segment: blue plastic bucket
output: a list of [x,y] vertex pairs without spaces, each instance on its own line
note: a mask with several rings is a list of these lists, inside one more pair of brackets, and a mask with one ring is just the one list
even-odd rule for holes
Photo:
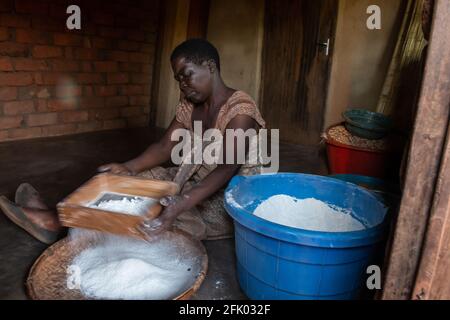
[[[377,244],[383,239],[387,225],[385,217],[387,209],[372,193],[351,183],[327,177],[303,174],[283,173],[283,174],[251,176],[249,177],[237,176],[232,179],[225,193],[225,208],[234,220],[238,278],[241,287],[250,299],[354,299],[358,297],[359,290],[367,277],[366,270],[378,248]],[[253,212],[261,202],[276,194],[285,194],[299,199],[314,198],[345,209],[351,209],[352,215],[366,226],[371,226],[364,230],[349,232],[324,232],[304,230],[276,224],[253,215]]]

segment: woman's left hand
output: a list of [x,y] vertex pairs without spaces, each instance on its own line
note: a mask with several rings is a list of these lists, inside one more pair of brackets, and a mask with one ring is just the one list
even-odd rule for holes
[[155,239],[163,233],[171,228],[174,222],[178,215],[185,211],[183,203],[183,196],[169,196],[161,199],[160,202],[164,207],[160,215],[156,218],[152,220],[146,220],[138,227],[139,231],[143,234],[146,239],[150,241]]

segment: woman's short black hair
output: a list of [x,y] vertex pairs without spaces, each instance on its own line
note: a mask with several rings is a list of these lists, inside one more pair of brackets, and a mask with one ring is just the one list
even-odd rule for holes
[[187,60],[194,63],[199,65],[205,61],[210,60],[214,61],[218,70],[220,71],[220,60],[219,55],[217,50],[211,43],[206,40],[202,39],[188,39],[177,46],[173,51],[170,57],[171,62],[172,61],[178,58],[183,57]]

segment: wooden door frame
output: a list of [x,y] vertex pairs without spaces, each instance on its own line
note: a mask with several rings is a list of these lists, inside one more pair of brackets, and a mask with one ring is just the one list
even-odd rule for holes
[[187,34],[187,38],[206,38],[207,32],[209,14],[210,4],[210,0],[190,0],[189,13],[188,27]]
[[[151,127],[155,127],[158,108],[163,106],[158,106],[158,98],[160,85],[161,67],[161,60],[168,58],[162,56],[165,38],[165,28],[168,6],[166,1],[160,1],[156,43],[154,68],[153,72],[150,102],[150,109],[149,124]],[[186,26],[186,39],[193,38],[206,38],[210,5],[210,0],[189,0],[189,15],[188,22]]]
[[154,128],[156,125],[156,119],[158,104],[158,95],[160,82],[161,64],[164,35],[165,27],[164,29],[167,6],[165,0],[160,0],[159,5],[159,14],[157,30],[156,36],[155,53],[155,58],[153,66],[152,83],[150,95],[150,101],[149,126]]

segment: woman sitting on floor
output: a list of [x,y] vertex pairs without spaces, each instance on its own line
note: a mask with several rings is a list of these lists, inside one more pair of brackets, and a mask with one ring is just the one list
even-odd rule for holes
[[[261,165],[217,164],[190,164],[184,161],[179,167],[163,168],[158,166],[170,160],[172,148],[179,142],[171,140],[172,133],[178,129],[188,129],[193,137],[194,121],[201,121],[204,133],[207,129],[216,128],[223,134],[223,145],[226,145],[225,129],[257,130],[266,126],[253,99],[246,93],[226,86],[220,75],[220,60],[216,48],[206,40],[192,39],[184,42],[174,49],[170,58],[175,78],[179,84],[182,97],[178,105],[175,116],[161,140],[151,145],[138,157],[122,164],[114,163],[99,167],[99,171],[108,171],[115,174],[135,175],[155,179],[172,180],[180,185],[180,196],[170,198],[160,216],[148,225],[142,227],[146,234],[151,238],[172,227],[186,231],[198,239],[220,239],[232,236],[232,224],[223,207],[223,188],[235,174],[250,175],[260,173]],[[15,203],[2,196],[0,200],[0,207],[11,220],[39,240],[49,244],[56,241],[62,229],[55,211],[48,208],[35,189],[30,184],[21,184],[16,192]],[[235,137],[234,156],[239,147]],[[224,147],[223,159],[226,159]]]

